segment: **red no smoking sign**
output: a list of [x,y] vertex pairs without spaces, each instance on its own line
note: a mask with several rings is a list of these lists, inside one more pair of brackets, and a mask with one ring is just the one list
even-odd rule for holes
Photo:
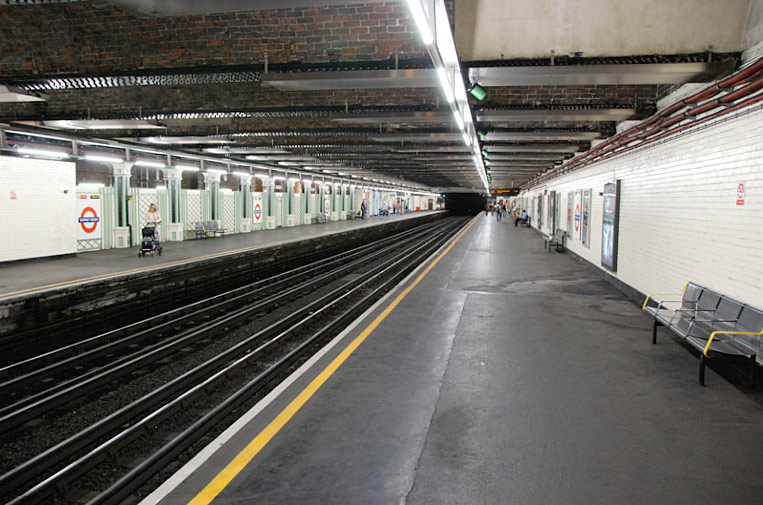
[[744,205],[745,199],[745,187],[744,183],[739,183],[737,189],[737,195],[736,205]]

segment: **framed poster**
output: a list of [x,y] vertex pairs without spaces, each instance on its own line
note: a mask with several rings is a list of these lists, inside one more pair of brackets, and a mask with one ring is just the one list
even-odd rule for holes
[[602,243],[602,249],[601,264],[606,268],[613,271],[617,271],[617,255],[619,216],[619,208],[620,180],[606,183],[604,187],[603,200]]
[[543,197],[542,195],[538,195],[537,200],[537,227],[539,230],[542,226],[543,222]]
[[581,240],[581,223],[582,213],[581,209],[582,205],[582,192],[579,190],[574,192],[573,215],[573,224],[572,237],[577,240]]
[[551,191],[548,196],[548,202],[547,209],[548,213],[547,218],[548,227],[551,232],[555,231],[554,229],[556,225],[555,218],[556,213],[555,212],[555,191]]
[[566,228],[568,235],[572,233],[573,225],[572,226],[573,218],[573,192],[568,192],[567,195],[567,228]]
[[585,247],[590,247],[590,224],[591,202],[591,190],[589,189],[583,191],[582,208],[582,242]]

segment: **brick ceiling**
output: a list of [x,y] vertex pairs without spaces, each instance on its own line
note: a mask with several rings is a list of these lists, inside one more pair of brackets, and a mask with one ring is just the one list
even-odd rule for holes
[[[425,122],[404,119],[412,113],[450,110],[438,87],[340,89],[312,91],[280,91],[261,82],[266,72],[301,72],[306,76],[324,72],[431,68],[429,57],[404,2],[365,2],[359,4],[295,7],[281,9],[151,17],[139,16],[103,1],[74,1],[0,6],[0,83],[42,91],[48,98],[46,102],[0,103],[0,121],[33,124],[55,120],[106,119],[147,119],[166,128],[162,130],[93,130],[89,135],[111,138],[210,136],[235,143],[182,144],[183,149],[232,149],[231,158],[244,157],[239,148],[279,148],[283,159],[302,157],[301,165],[372,177],[379,175],[433,188],[479,188],[481,184],[459,135],[435,137],[430,134],[459,134],[448,116]],[[482,112],[527,110],[633,109],[632,119],[652,114],[658,99],[673,88],[668,85],[589,85],[491,86],[484,102],[472,101],[472,110],[478,118]],[[554,140],[553,135],[593,132],[603,138],[614,133],[615,121],[558,119],[551,117],[478,122],[477,129],[487,133],[550,134],[544,140],[483,140],[485,148],[534,146],[538,150],[513,154],[515,160],[493,168],[493,187],[516,187],[572,155],[564,152],[540,164],[533,159],[555,147],[588,148],[590,140]],[[509,65],[550,65],[544,60],[462,62],[465,75],[470,66]],[[706,54],[654,57],[659,61],[701,61]],[[591,64],[592,60],[575,56],[556,59],[555,65]],[[633,64],[641,59],[605,59],[596,62]],[[454,16],[454,1],[449,1],[450,15]],[[293,1],[283,5],[318,3]]]

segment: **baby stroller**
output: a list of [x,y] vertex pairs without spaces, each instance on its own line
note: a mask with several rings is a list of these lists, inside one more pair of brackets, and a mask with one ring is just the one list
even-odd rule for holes
[[145,256],[149,254],[153,255],[156,251],[157,255],[162,255],[162,248],[159,241],[156,227],[152,226],[145,226],[142,230],[142,239],[139,253],[138,254],[139,257]]

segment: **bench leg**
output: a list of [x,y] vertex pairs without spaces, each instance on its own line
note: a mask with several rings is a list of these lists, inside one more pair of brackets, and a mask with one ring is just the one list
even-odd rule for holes
[[750,357],[750,377],[751,387],[754,389],[756,385],[756,369],[757,365],[756,362],[756,356],[754,355]]
[[658,326],[662,326],[663,325],[656,320],[655,320],[653,324],[653,337],[652,342],[655,346],[657,342],[657,330]]
[[705,358],[704,354],[701,354],[700,357],[699,379],[699,382],[701,386],[705,385]]

